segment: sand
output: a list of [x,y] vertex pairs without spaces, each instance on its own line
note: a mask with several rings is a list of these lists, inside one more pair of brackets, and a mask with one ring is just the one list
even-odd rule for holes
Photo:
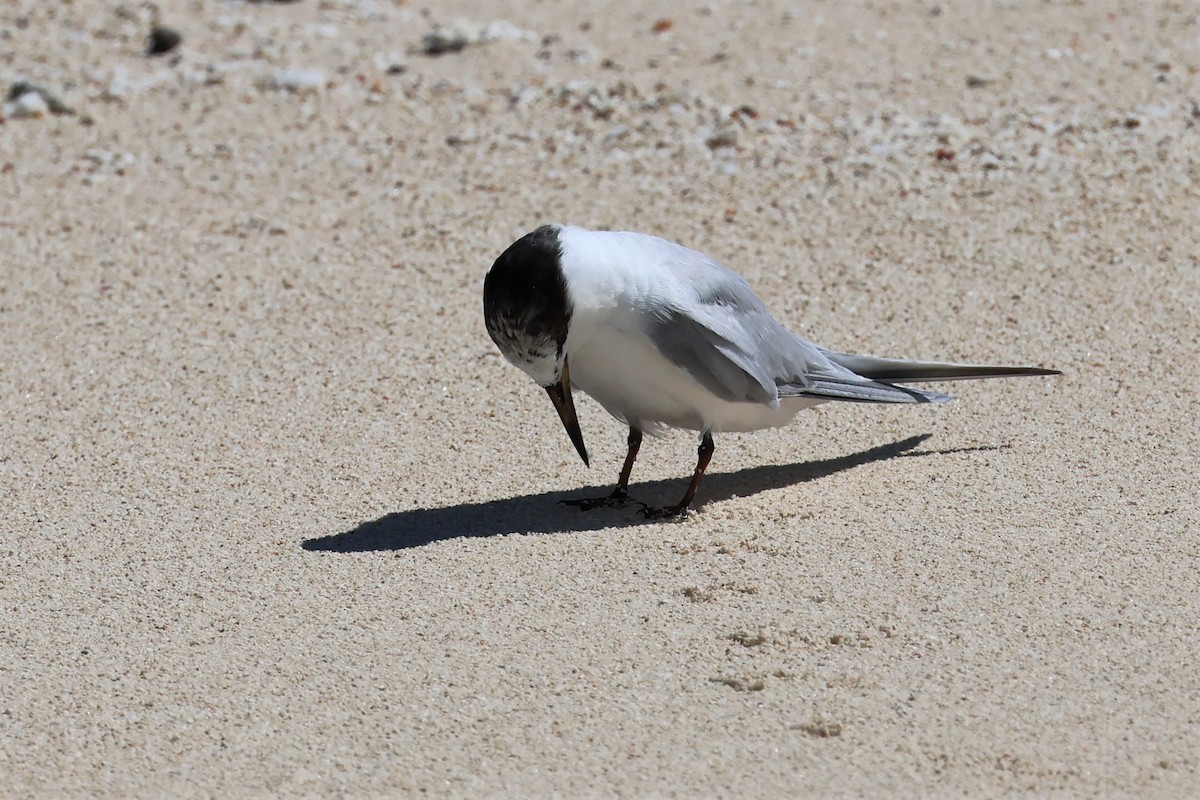
[[[0,499],[0,795],[7,797],[456,796],[1188,796],[1200,792],[1200,527],[1195,369],[1200,363],[1200,64],[1196,8],[1187,3],[658,3],[633,13],[625,3],[160,2],[158,19],[183,35],[175,51],[145,58],[150,5],[17,2],[0,8],[0,79],[35,83],[74,112],[55,114],[41,96],[10,101],[0,128]],[[651,231],[712,254],[741,272],[789,327],[830,347],[877,354],[1056,366],[1063,377],[955,385],[956,402],[935,408],[821,407],[782,430],[720,437],[698,510],[681,524],[645,523],[630,508],[583,514],[555,503],[612,484],[623,457],[625,430],[586,397],[577,400],[593,468],[580,464],[542,391],[500,357],[481,324],[481,280],[494,257],[514,238],[546,221]],[[692,469],[696,438],[685,432],[644,444],[631,493],[647,502],[675,501]]]

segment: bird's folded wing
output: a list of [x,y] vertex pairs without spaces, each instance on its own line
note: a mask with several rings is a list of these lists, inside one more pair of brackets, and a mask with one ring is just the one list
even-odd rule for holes
[[684,370],[706,389],[725,401],[758,403],[778,407],[778,394],[775,378],[763,360],[756,356],[744,328],[730,321],[717,318],[701,320],[696,313],[690,314],[676,308],[660,305],[645,322],[645,332],[662,355]]

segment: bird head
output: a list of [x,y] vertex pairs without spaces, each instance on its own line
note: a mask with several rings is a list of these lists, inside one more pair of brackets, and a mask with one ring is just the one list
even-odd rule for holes
[[562,249],[557,226],[542,226],[514,243],[497,258],[484,281],[484,320],[489,334],[507,360],[522,370],[546,390],[568,435],[585,464],[589,461],[571,394],[568,357],[565,348],[572,311],[561,263]]

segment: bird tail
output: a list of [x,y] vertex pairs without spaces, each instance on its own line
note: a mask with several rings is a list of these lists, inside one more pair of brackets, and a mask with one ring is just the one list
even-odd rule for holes
[[822,348],[821,352],[840,369],[839,374],[811,373],[805,382],[780,385],[780,396],[802,396],[841,401],[879,403],[941,403],[950,400],[950,396],[941,393],[899,385],[910,382],[927,382],[1060,374],[1060,371],[1041,368],[910,361],[828,351]]
[[983,379],[1006,377],[1060,375],[1061,371],[1039,367],[983,365],[914,361],[835,352],[822,349],[823,354],[835,363],[865,378],[881,382],[904,381],[915,381],[928,382]]

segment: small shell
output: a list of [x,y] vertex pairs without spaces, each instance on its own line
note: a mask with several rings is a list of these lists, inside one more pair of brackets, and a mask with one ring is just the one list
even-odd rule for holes
[[37,92],[28,92],[21,95],[14,101],[5,104],[5,115],[14,118],[39,118],[44,116],[50,111],[49,106],[43,95]]
[[275,73],[263,83],[265,88],[281,90],[297,93],[303,93],[316,91],[324,87],[326,80],[325,73],[318,68],[287,70]]

